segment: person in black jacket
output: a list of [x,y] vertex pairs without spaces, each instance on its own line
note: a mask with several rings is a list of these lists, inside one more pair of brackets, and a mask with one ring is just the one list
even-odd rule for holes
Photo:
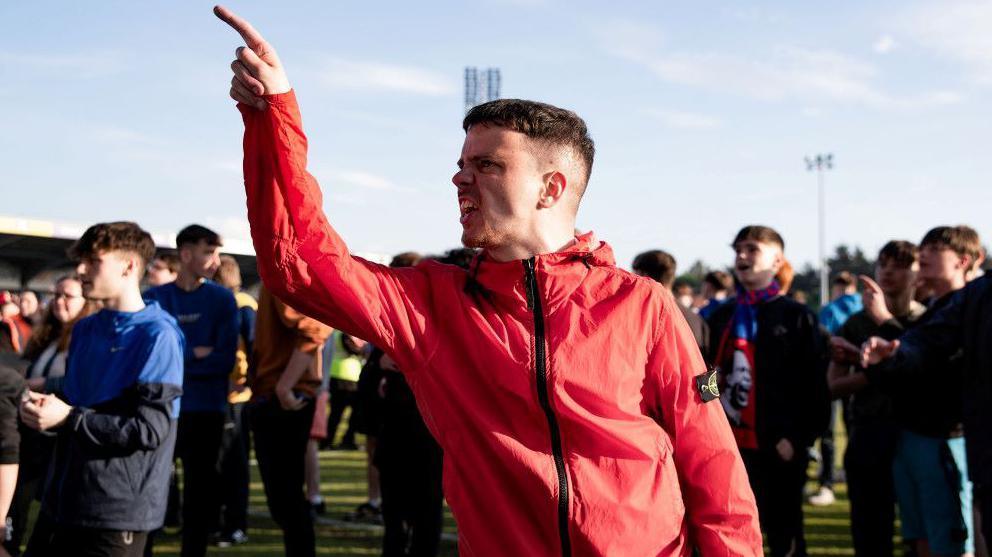
[[973,483],[974,501],[981,517],[981,529],[986,541],[992,539],[992,372],[992,276],[987,275],[973,281],[953,295],[931,319],[895,340],[873,337],[864,343],[861,349],[862,365],[869,366],[864,373],[868,381],[890,389],[930,372],[932,380],[943,381],[943,377],[933,376],[933,371],[942,369],[948,360],[960,352],[962,360],[963,423],[967,441],[967,464],[969,475]]
[[824,428],[829,414],[829,395],[826,384],[824,349],[816,317],[807,307],[784,296],[776,276],[785,264],[784,241],[778,233],[769,227],[755,225],[742,228],[732,244],[736,254],[734,270],[738,283],[737,296],[714,311],[709,320],[710,329],[714,335],[709,356],[719,371],[720,398],[732,426],[757,500],[761,527],[766,532],[772,557],[806,555],[802,507],[808,460],[807,451]]
[[[893,465],[900,435],[898,421],[893,409],[892,395],[865,383],[856,356],[841,350],[834,350],[835,356],[828,370],[828,380],[832,395],[846,400],[847,443],[844,460],[850,506],[850,526],[855,557],[892,557],[894,551],[893,538],[896,515],[896,495],[893,474]],[[914,300],[919,249],[912,242],[895,240],[887,243],[878,254],[875,270],[875,282],[862,275],[866,299],[877,295],[887,313],[900,328],[908,328],[919,322],[927,308]],[[881,332],[871,306],[853,315],[838,330],[830,343],[834,346],[859,346],[863,341]],[[899,510],[905,522],[904,509]]]

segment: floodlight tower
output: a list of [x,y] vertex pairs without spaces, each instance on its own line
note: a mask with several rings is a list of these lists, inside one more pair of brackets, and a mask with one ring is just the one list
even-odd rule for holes
[[817,175],[818,195],[818,224],[820,272],[819,271],[820,285],[820,303],[821,307],[829,302],[829,289],[828,285],[829,271],[825,245],[825,197],[824,176],[825,172],[833,168],[833,156],[830,152],[826,154],[818,154],[814,157],[805,156],[805,161],[808,171],[816,171]]
[[499,68],[488,68],[481,72],[475,67],[465,67],[465,113],[477,105],[500,98],[501,82],[501,73]]

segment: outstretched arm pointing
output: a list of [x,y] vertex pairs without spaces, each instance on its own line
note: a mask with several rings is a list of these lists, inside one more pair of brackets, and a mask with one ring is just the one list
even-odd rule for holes
[[291,90],[287,76],[274,48],[255,30],[251,24],[223,6],[214,6],[215,15],[239,33],[247,45],[236,48],[236,58],[230,66],[234,74],[230,95],[235,101],[261,109],[266,109],[267,103],[261,96],[284,93]]

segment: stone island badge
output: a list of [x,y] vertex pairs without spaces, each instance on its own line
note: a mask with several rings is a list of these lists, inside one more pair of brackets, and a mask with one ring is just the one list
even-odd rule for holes
[[706,372],[695,377],[696,386],[700,393],[702,399],[704,403],[720,397],[716,369],[712,368]]

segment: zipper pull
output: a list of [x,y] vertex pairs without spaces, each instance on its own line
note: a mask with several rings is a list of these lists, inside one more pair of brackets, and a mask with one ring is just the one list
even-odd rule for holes
[[525,271],[525,286],[527,301],[527,306],[528,310],[534,310],[534,272],[533,259],[523,260]]

